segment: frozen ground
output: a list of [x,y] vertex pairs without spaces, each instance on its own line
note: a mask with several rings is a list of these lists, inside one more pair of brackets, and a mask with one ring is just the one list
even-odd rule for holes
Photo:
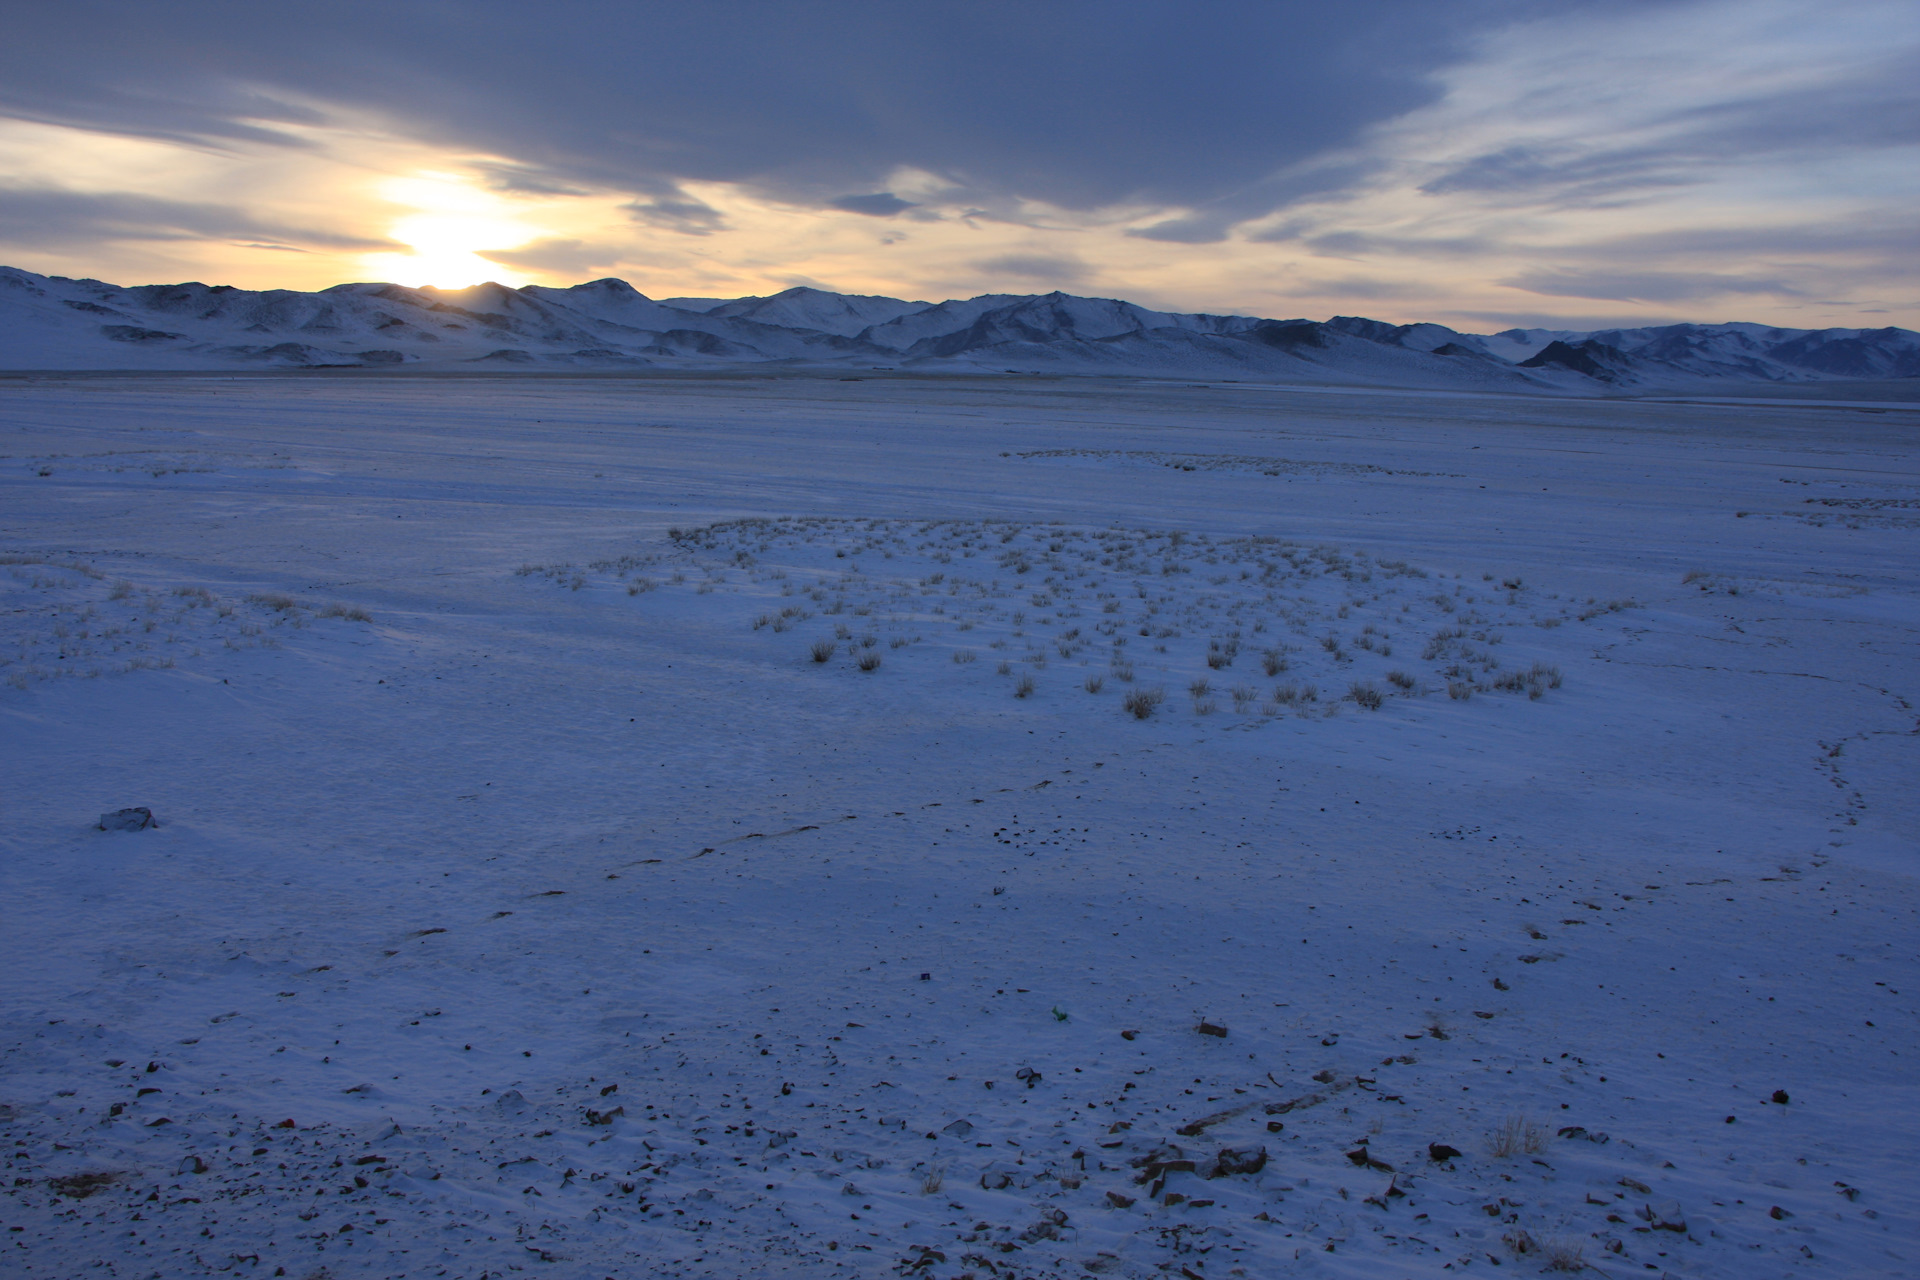
[[[1188,1276],[1536,1274],[1554,1265],[1623,1277],[1911,1276],[1920,1266],[1914,869],[1920,822],[1920,413],[1813,405],[1690,405],[1009,379],[393,379],[47,378],[0,383],[0,772],[0,1121],[8,1144],[0,1272],[10,1276]],[[151,805],[158,830],[96,832],[98,813]]]

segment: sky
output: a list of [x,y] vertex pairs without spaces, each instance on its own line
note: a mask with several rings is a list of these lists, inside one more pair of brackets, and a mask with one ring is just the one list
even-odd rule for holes
[[11,6],[0,52],[0,263],[124,284],[188,281],[303,290],[366,279],[455,288],[483,280],[560,285],[617,275],[652,297],[761,295],[798,285],[926,300],[1059,289],[1181,311],[1441,322],[1468,329],[1747,320],[1798,327],[1920,325],[1920,5],[1911,0],[1208,0],[884,1],[431,0],[28,2]]

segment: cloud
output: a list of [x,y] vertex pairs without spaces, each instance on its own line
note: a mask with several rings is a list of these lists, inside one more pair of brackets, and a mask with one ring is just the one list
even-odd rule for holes
[[379,250],[397,247],[392,241],[287,224],[254,216],[230,205],[172,200],[132,193],[85,193],[48,188],[0,186],[0,243],[46,248],[81,245],[102,241],[219,239],[252,242],[247,247],[319,247],[335,249]]
[[827,202],[831,208],[876,217],[890,217],[910,209],[918,207],[916,203],[903,200],[888,191],[873,194],[844,196]]
[[1072,256],[1060,255],[1015,253],[980,261],[975,264],[977,271],[989,277],[1009,277],[1061,284],[1075,283],[1086,278],[1090,272],[1087,264]]
[[1778,279],[1758,279],[1700,273],[1631,272],[1594,272],[1538,273],[1500,281],[1505,285],[1541,295],[1642,302],[1680,302],[1732,295],[1776,295],[1790,297],[1804,296],[1804,291]]
[[1222,0],[1196,7],[1137,0],[986,0],[964,5],[900,5],[889,0],[848,0],[830,10],[719,0],[697,6],[648,0],[529,7],[518,0],[466,0],[454,7],[338,0],[323,19],[295,7],[102,0],[14,12],[0,56],[0,112],[98,129],[224,143],[243,138],[292,144],[300,126],[344,110],[420,140],[509,159],[562,186],[647,188],[661,182],[733,182],[773,195],[828,203],[848,191],[884,191],[886,175],[904,166],[941,177],[968,204],[999,195],[1085,210],[1136,199],[1190,207],[1226,197],[1437,97],[1433,72],[1457,58],[1472,33],[1513,13],[1516,0],[1469,0],[1442,8],[1421,0],[1334,7],[1302,0]]
[[1667,149],[1648,148],[1582,155],[1567,149],[1557,154],[1547,148],[1523,145],[1469,158],[1418,188],[1424,194],[1436,196],[1458,193],[1511,196],[1563,205],[1604,203],[1634,192],[1682,186],[1703,180],[1700,170],[1684,166],[1685,157]]
[[689,235],[707,235],[727,227],[722,214],[702,201],[683,195],[658,195],[630,202],[620,207],[636,222]]
[[552,238],[537,241],[513,250],[476,250],[478,257],[507,266],[569,276],[583,276],[612,267],[623,259],[621,250],[607,246],[589,244],[577,239]]

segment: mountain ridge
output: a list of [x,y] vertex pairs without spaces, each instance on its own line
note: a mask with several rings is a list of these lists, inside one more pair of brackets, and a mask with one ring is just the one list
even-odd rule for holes
[[486,283],[455,290],[358,281],[315,291],[241,289],[195,282],[127,287],[0,267],[0,370],[355,368],[683,369],[743,364],[1229,378],[1413,387],[1529,390],[1572,394],[1695,389],[1740,384],[1920,378],[1920,334],[1895,327],[1806,330],[1739,322],[1590,330],[1511,329],[1481,336],[1433,323],[1396,324],[1349,315],[1323,321],[1156,311],[1124,300],[1067,294],[989,295],[931,303],[798,287],[765,297],[678,300],[707,306],[673,306],[610,277],[566,287]]

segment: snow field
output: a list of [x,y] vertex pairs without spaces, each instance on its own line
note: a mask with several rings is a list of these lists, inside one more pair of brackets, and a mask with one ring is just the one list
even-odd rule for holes
[[[17,1275],[919,1275],[940,1277],[1528,1274],[1588,1264],[1614,1276],[1905,1275],[1916,1246],[1911,1200],[1915,597],[1908,529],[1786,519],[1805,493],[1891,500],[1917,490],[1910,427],[1815,409],[1736,414],[1677,407],[1237,393],[1198,406],[1179,389],[952,384],[180,383],[7,384],[3,619],[0,767],[11,781],[0,865],[10,927],[0,934],[0,1114],[11,1151],[0,1245]],[[41,459],[124,450],[229,460],[212,471],[42,467]],[[99,833],[97,813],[150,803],[159,830]],[[1313,463],[1277,475],[1227,458]]]

